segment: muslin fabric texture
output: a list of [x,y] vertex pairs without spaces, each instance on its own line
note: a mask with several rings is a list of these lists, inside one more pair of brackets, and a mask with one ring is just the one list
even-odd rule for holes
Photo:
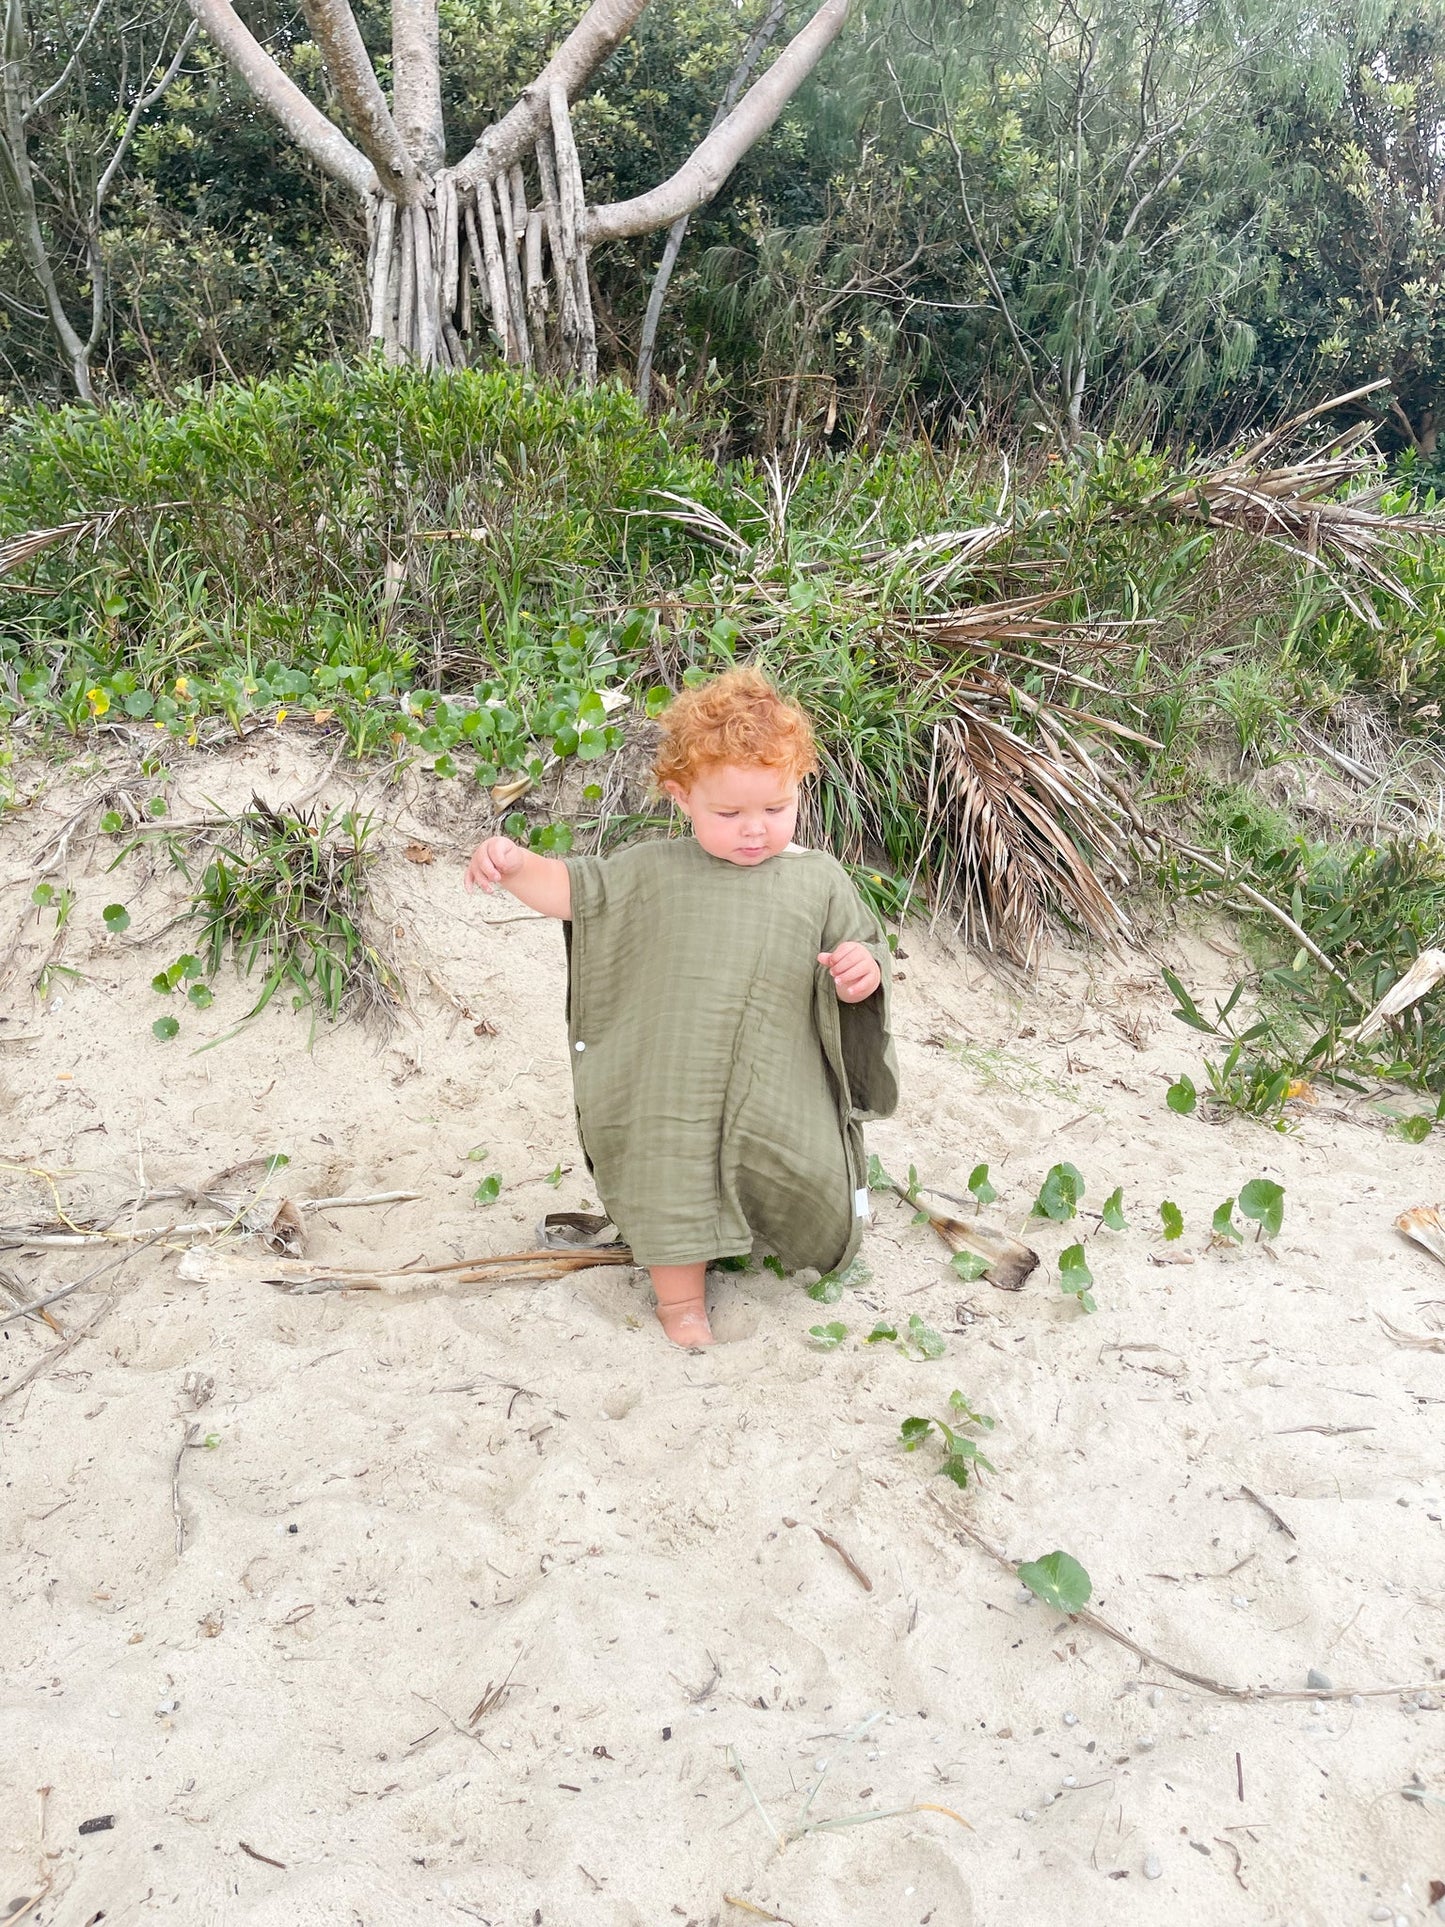
[[[572,915],[567,926],[569,1035],[579,1140],[605,1209],[641,1265],[679,1265],[747,1255],[757,1244],[790,1269],[836,1270],[852,1261],[861,1237],[867,1196],[862,1122],[892,1113],[899,1090],[889,1026],[890,955],[882,929],[841,865],[826,853],[792,849],[751,868],[716,859],[685,837],[639,843],[607,857],[569,857]],[[882,984],[863,1004],[843,1006],[818,955],[849,939],[864,943],[881,966]]]

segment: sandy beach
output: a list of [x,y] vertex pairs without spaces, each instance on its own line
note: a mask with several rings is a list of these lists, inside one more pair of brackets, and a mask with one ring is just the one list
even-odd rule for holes
[[[0,1329],[0,1920],[66,1927],[151,1921],[383,1927],[470,1920],[501,1927],[837,1927],[1428,1922],[1445,1873],[1445,1356],[1391,1338],[1445,1332],[1445,1269],[1393,1229],[1400,1211],[1445,1194],[1438,1137],[1408,1145],[1368,1106],[1322,1087],[1284,1135],[1237,1117],[1174,1116],[1164,1090],[1183,1071],[1204,1089],[1202,1039],[1172,1019],[1161,958],[1204,1000],[1248,967],[1225,928],[1180,923],[1117,958],[1059,948],[1024,982],[918,926],[903,932],[895,1008],[904,1101],[869,1141],[885,1169],[959,1195],[982,1160],[1000,1194],[985,1216],[1035,1246],[1042,1264],[1018,1294],[958,1279],[937,1236],[892,1194],[876,1193],[865,1281],[827,1308],[764,1269],[714,1279],[715,1350],[670,1349],[631,1270],[588,1269],[563,1280],[289,1294],[261,1242],[138,1237],[218,1213],[140,1194],[236,1190],[250,1213],[294,1199],[311,1261],[400,1266],[526,1249],[544,1212],[595,1204],[571,1127],[560,932],[507,900],[464,897],[459,870],[485,815],[459,783],[378,796],[373,907],[409,991],[393,1023],[318,1025],[277,1002],[224,1044],[258,989],[226,969],[171,1043],[153,1039],[154,975],[187,947],[184,877],[139,852],[112,873],[92,815],[69,838],[63,873],[76,897],[48,999],[31,992],[51,928],[28,904],[34,862],[97,780],[77,769],[0,829],[6,980],[0,995],[0,1222],[111,1222],[98,1247],[9,1245],[10,1308],[125,1256],[53,1310]],[[294,795],[324,777],[324,758],[267,735],[175,767],[172,818]],[[1034,1600],[961,1527],[1020,1561],[1063,1548],[1089,1570],[1096,1612],[1176,1669],[1283,1698],[1208,1692]],[[955,1388],[997,1422],[983,1447],[996,1470],[962,1493],[898,1438],[905,1417],[945,1417]],[[1272,1242],[1212,1247],[1213,1209],[1260,1175],[1285,1186],[1284,1228]],[[1027,1216],[1046,1171],[1067,1159],[1086,1179],[1081,1217],[1066,1225]],[[1092,1316],[1058,1288],[1057,1253],[1082,1237],[1095,1280]],[[935,1360],[865,1335],[917,1315],[947,1344]],[[1129,1230],[1104,1230],[1096,1214],[1119,1185]],[[836,1318],[849,1336],[822,1352],[808,1329]],[[1165,1244],[1158,1204],[1183,1211],[1184,1237]],[[318,793],[340,804],[357,786],[338,768]],[[119,900],[131,927],[108,935],[100,911]]]

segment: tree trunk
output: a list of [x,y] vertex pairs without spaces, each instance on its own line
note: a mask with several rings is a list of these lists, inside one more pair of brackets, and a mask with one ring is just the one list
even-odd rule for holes
[[594,0],[521,98],[451,170],[446,167],[439,51],[438,0],[392,0],[392,98],[389,105],[373,71],[348,0],[303,0],[307,20],[357,144],[326,118],[261,47],[228,0],[187,0],[192,12],[265,107],[324,170],[365,198],[368,211],[369,333],[387,356],[433,367],[463,366],[476,352],[483,315],[507,362],[595,382],[599,360],[587,262],[592,243],[673,224],[713,195],[746,149],[761,138],[844,24],[851,0],[825,0],[764,76],[733,104],[782,15],[782,0],[773,0],[763,28],[750,41],[723,110],[700,147],[668,182],[629,202],[588,208],[569,106],[636,22],[649,0]]

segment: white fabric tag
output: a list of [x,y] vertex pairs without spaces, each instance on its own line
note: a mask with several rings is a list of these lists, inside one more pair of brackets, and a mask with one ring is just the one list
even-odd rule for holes
[[868,1188],[864,1187],[855,1191],[855,1216],[865,1220],[869,1217],[870,1195]]

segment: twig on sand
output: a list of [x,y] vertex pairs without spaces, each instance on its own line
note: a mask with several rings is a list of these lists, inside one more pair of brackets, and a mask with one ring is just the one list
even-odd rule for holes
[[1414,1334],[1394,1325],[1377,1311],[1377,1319],[1391,1340],[1397,1344],[1409,1348],[1445,1354],[1445,1334]]
[[867,1593],[873,1591],[873,1582],[849,1552],[831,1534],[815,1526],[814,1531],[819,1540],[835,1552]]
[[183,1556],[185,1541],[185,1530],[180,1498],[180,1471],[185,1451],[192,1446],[200,1428],[198,1423],[192,1422],[187,1427],[173,1463],[171,1486],[171,1497],[175,1526],[176,1558]]
[[1282,1531],[1293,1540],[1297,1540],[1294,1532],[1278,1512],[1249,1487],[1242,1485],[1240,1489],[1243,1496],[1250,1500],[1266,1514],[1278,1529]]
[[[1179,1666],[1138,1643],[1129,1635],[1089,1609],[1082,1609],[1069,1617],[1110,1639],[1146,1663],[1217,1696],[1243,1702],[1266,1701],[1314,1701],[1393,1696],[1403,1693],[1432,1690],[1435,1681],[1375,1687],[1337,1687],[1326,1689],[1294,1689],[1232,1686]],[[961,1538],[969,1540],[1011,1575],[1017,1576],[1018,1564],[950,1509],[936,1494],[928,1493]]]
[[286,1864],[257,1850],[242,1839],[238,1843],[239,1849],[254,1860],[280,1870],[286,1870]]
[[156,1232],[136,1246],[86,1273],[80,1278],[0,1318],[0,1326],[35,1312],[40,1312],[50,1305],[69,1296],[106,1272],[136,1256],[147,1245],[155,1243],[164,1233]]

